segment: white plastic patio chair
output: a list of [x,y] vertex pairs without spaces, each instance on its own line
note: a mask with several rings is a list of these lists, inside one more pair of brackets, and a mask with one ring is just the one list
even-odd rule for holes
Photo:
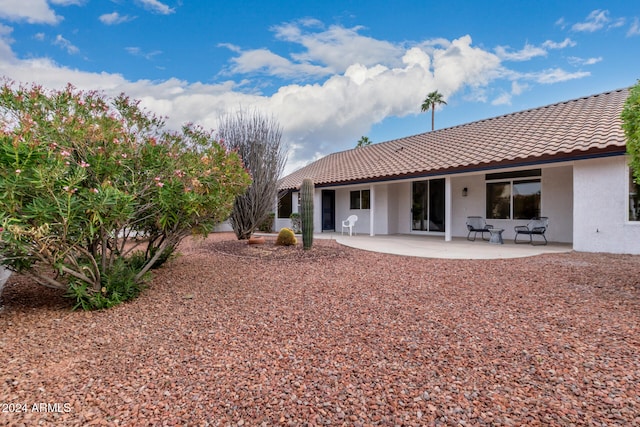
[[358,218],[356,215],[350,215],[346,220],[342,221],[342,230],[341,234],[345,233],[344,232],[344,229],[347,228],[349,229],[349,236],[351,236],[353,231],[353,228]]

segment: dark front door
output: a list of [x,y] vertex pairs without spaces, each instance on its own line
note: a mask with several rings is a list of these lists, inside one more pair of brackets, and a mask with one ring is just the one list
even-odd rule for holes
[[335,190],[322,190],[322,231],[335,231]]

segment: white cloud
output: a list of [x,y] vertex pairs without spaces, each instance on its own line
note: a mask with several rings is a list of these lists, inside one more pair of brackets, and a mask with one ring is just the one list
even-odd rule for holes
[[542,46],[549,49],[563,49],[567,47],[572,47],[576,46],[577,43],[569,38],[564,38],[566,39],[559,43],[548,40],[543,43]]
[[[1,57],[0,63],[6,62],[10,64],[15,62],[15,56],[11,48],[11,44],[14,40],[10,37],[13,30],[13,28],[4,25],[0,22],[0,59]],[[2,75],[1,71],[0,75]]]
[[624,18],[619,18],[615,20],[607,27],[610,28],[618,28],[624,26],[626,22],[626,19]]
[[433,74],[440,92],[446,97],[459,89],[464,85],[475,86],[484,86],[502,74],[502,67],[499,57],[482,49],[471,46],[472,40],[468,35],[455,40],[445,49],[437,49],[433,54]]
[[514,61],[526,61],[536,57],[543,57],[547,55],[549,49],[563,49],[569,47],[574,47],[577,43],[568,38],[559,43],[551,40],[546,40],[541,46],[537,46],[526,43],[523,49],[516,51],[510,51],[508,46],[499,46],[495,48],[496,55],[503,60]]
[[527,73],[523,75],[523,77],[541,84],[550,84],[572,80],[587,77],[592,73],[579,71],[572,73],[566,71],[559,68],[554,68],[535,73]]
[[67,53],[71,54],[75,54],[79,52],[79,49],[68,40],[61,36],[62,35],[57,35],[54,41],[53,40],[53,44],[67,51]]
[[241,74],[262,73],[267,75],[288,78],[300,78],[301,76],[314,77],[321,77],[330,74],[330,70],[324,67],[306,63],[295,63],[266,49],[256,49],[243,52],[238,52],[241,54],[231,60],[233,64],[227,71],[227,74],[233,74],[237,73]]
[[525,44],[525,47],[519,51],[511,52],[507,51],[508,47],[500,46],[495,48],[496,55],[503,60],[516,61],[526,61],[531,59],[535,57],[544,56],[548,55],[545,49],[528,44]]
[[142,51],[139,47],[126,47],[125,50],[130,54],[136,56],[142,57],[148,60],[152,59],[156,56],[162,54],[162,51],[157,50],[157,51],[146,52]]
[[165,4],[157,0],[137,0],[137,2],[141,4],[144,8],[153,12],[165,15],[167,15],[175,13],[175,9],[171,8]]
[[628,37],[640,35],[640,23],[638,18],[636,16],[633,21],[626,35]]
[[523,84],[517,81],[513,81],[511,85],[511,93],[503,92],[496,98],[490,103],[495,106],[504,105],[511,105],[511,101],[513,97],[522,94],[526,90],[528,90],[530,86],[527,83]]
[[86,3],[86,0],[51,0],[49,1],[53,4],[64,6],[68,6],[73,5],[80,6]]
[[346,28],[334,25],[325,30],[317,32],[305,31],[305,28],[316,28],[321,25],[316,20],[306,20],[308,21],[284,24],[273,28],[277,38],[303,46],[305,51],[292,54],[292,60],[303,63],[322,63],[334,73],[344,72],[351,65],[357,63],[368,66],[381,63],[387,65],[398,65],[404,53],[404,49],[389,42],[362,36],[358,32],[362,27]]
[[568,58],[568,60],[571,65],[578,66],[589,65],[593,65],[602,61],[604,59],[601,57],[595,57],[587,58],[573,57],[573,56]]
[[[272,114],[283,126],[283,142],[290,147],[287,172],[327,153],[352,147],[359,137],[367,134],[372,126],[389,117],[398,117],[420,114],[419,107],[427,93],[436,89],[448,99],[459,93],[478,102],[486,102],[489,85],[496,80],[511,82],[511,91],[493,100],[493,104],[508,102],[528,87],[526,82],[547,83],[581,77],[589,73],[568,73],[559,69],[521,75],[504,67],[498,55],[473,45],[471,36],[464,36],[454,40],[434,39],[409,46],[397,45],[360,36],[357,29],[332,28],[324,31],[315,20],[302,24],[278,27],[277,34],[303,47],[295,56],[284,57],[265,50],[256,49],[245,52],[233,45],[223,45],[237,53],[230,64],[232,70],[240,75],[260,72],[281,77],[294,71],[309,76],[312,83],[287,84],[268,96],[257,92],[255,78],[248,84],[241,80],[212,84],[187,82],[173,78],[161,82],[148,80],[128,81],[120,74],[92,73],[68,68],[45,58],[17,59],[11,48],[11,28],[0,25],[0,74],[24,82],[37,82],[45,87],[62,88],[69,82],[83,90],[101,90],[112,97],[123,92],[135,99],[140,99],[143,106],[157,114],[168,117],[167,125],[176,129],[186,122],[193,122],[214,130],[221,115],[247,106]],[[145,53],[139,48],[130,46],[127,51],[133,55],[150,56],[157,52]],[[71,43],[60,37],[57,43],[69,50]],[[366,47],[372,48],[372,58],[367,55]],[[349,61],[341,59],[340,55],[350,57]]]
[[2,0],[0,3],[0,18],[4,18],[13,21],[25,21],[33,24],[37,23],[52,24],[56,24],[64,18],[56,15],[54,11],[50,8],[46,0],[32,0],[28,1],[22,0]]
[[512,95],[509,93],[504,92],[500,95],[491,102],[491,104],[495,106],[504,105],[510,105],[511,103]]
[[522,94],[525,90],[528,90],[530,86],[527,84],[522,84],[516,81],[515,81],[513,82],[512,83],[512,88],[511,93],[514,95],[518,95]]
[[117,12],[113,12],[108,14],[104,14],[99,17],[99,19],[103,24],[108,25],[115,25],[130,21],[136,18],[126,15],[121,15]]
[[601,29],[610,21],[609,14],[609,10],[594,10],[589,14],[584,22],[577,23],[572,26],[572,30],[580,32],[594,32]]

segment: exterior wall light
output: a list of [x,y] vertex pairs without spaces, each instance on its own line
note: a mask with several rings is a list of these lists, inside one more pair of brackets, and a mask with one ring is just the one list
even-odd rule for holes
[[468,188],[466,187],[465,186],[462,190],[462,195],[463,197],[467,197],[468,193]]

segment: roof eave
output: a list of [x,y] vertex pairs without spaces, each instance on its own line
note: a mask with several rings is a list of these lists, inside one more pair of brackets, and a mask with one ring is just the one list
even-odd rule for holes
[[[404,173],[372,177],[365,177],[357,179],[347,180],[340,180],[315,183],[316,188],[339,186],[354,185],[370,183],[413,179],[473,172],[480,172],[489,170],[519,167],[528,167],[546,164],[590,159],[623,155],[626,153],[626,146],[613,145],[603,148],[595,148],[587,150],[578,150],[570,152],[523,158],[510,159],[493,162],[481,163],[445,168],[417,171],[409,173]],[[280,190],[299,190],[300,184],[296,186],[290,186],[286,188],[280,188]]]

